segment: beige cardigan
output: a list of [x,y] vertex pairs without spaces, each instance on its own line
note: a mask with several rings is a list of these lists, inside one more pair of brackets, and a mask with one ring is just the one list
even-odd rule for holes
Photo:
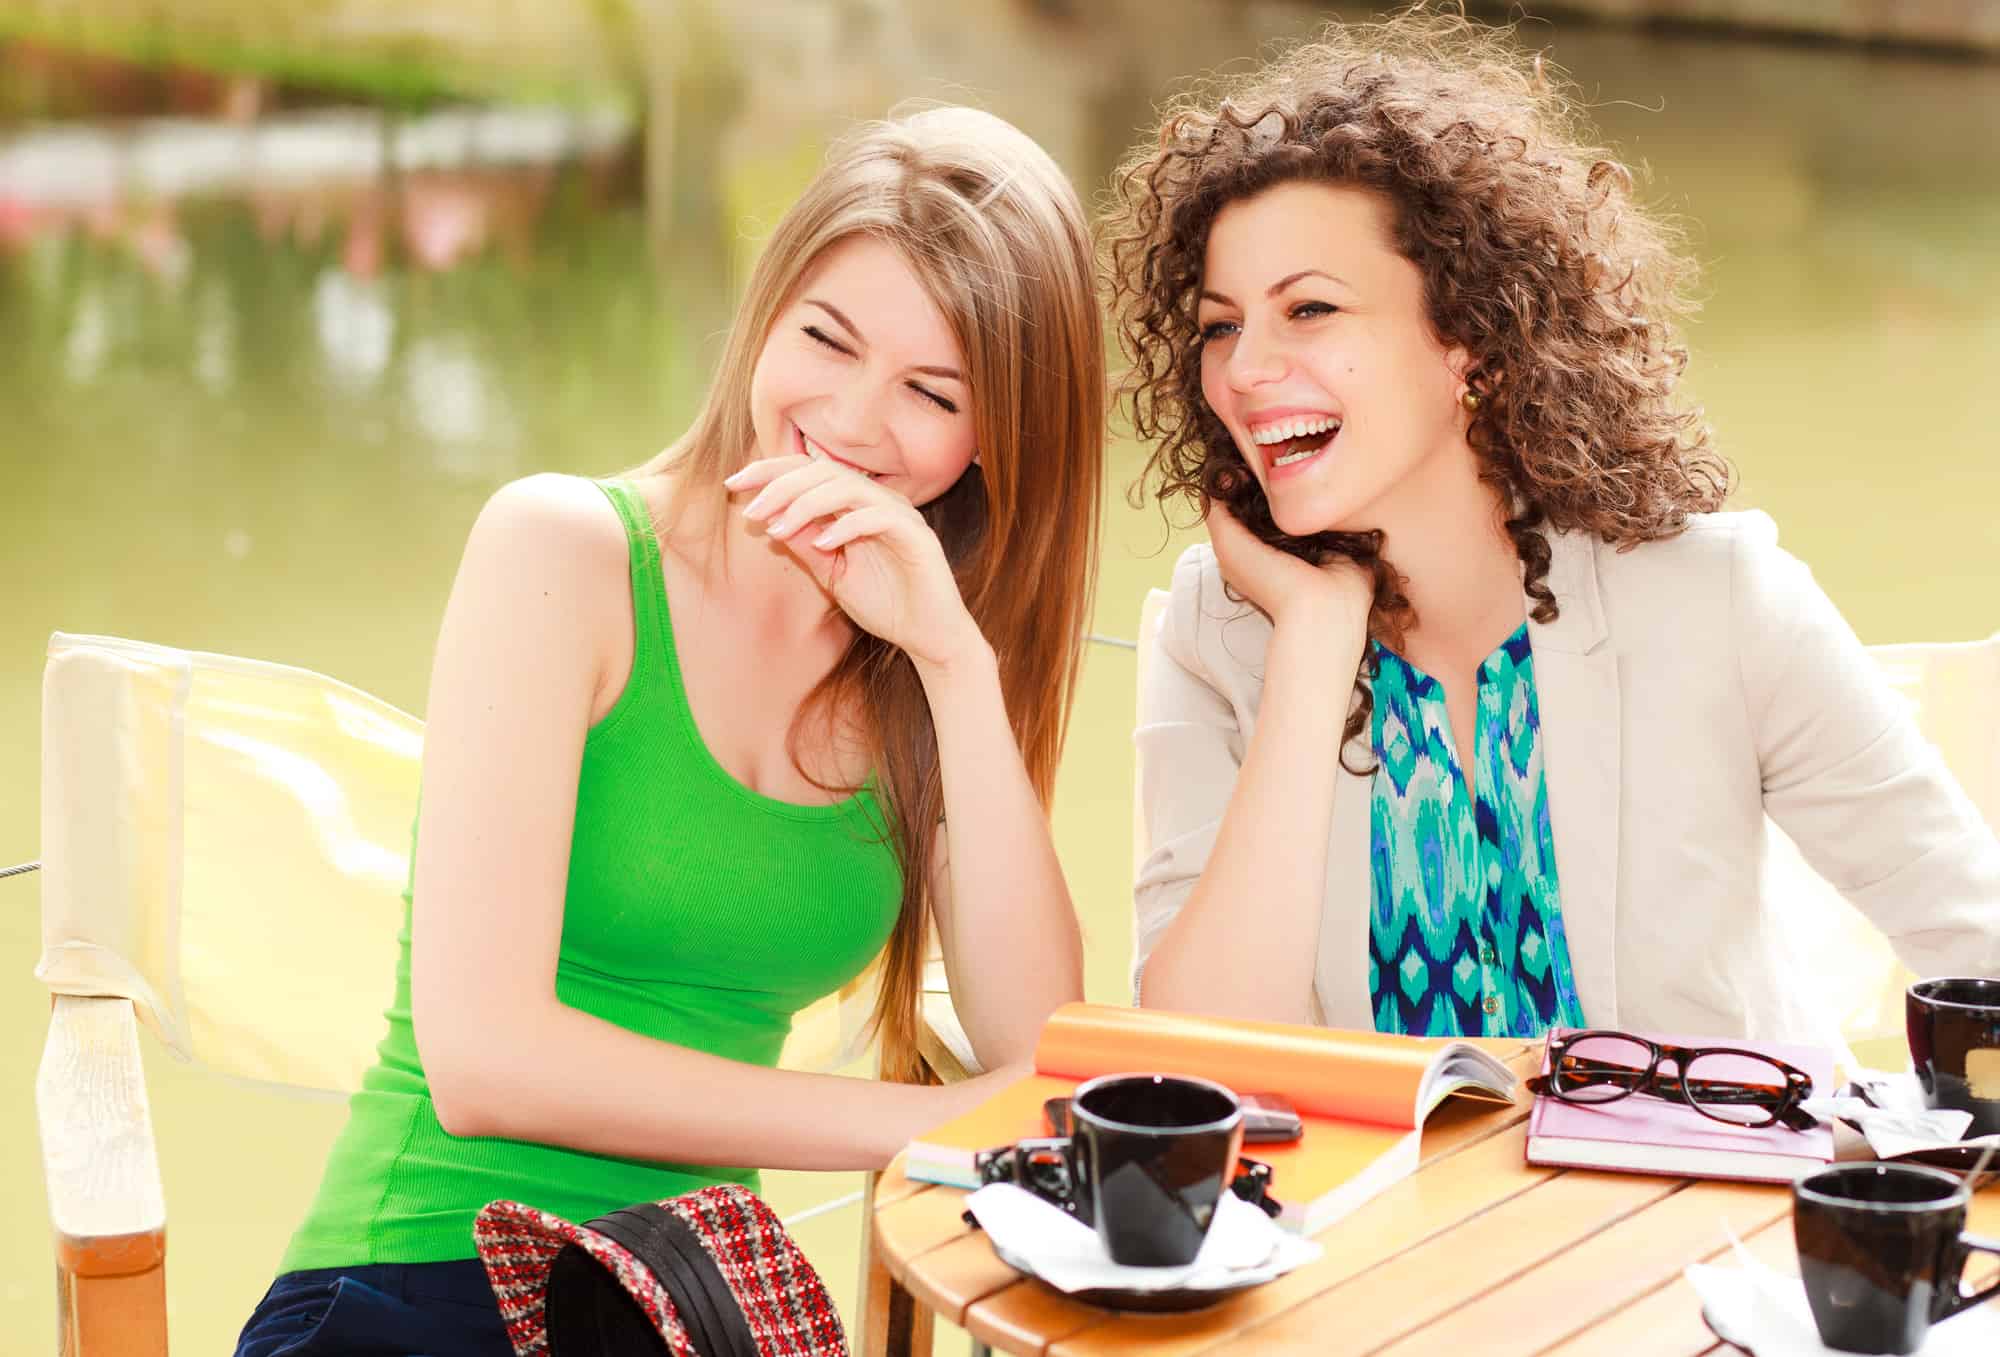
[[[2000,974],[2000,846],[1804,565],[1780,549],[1771,519],[1754,511],[1697,516],[1683,535],[1622,553],[1579,533],[1553,533],[1550,583],[1561,610],[1553,624],[1529,622],[1564,922],[1583,1012],[1590,1024],[1683,1034],[1823,1038],[1830,1024],[1782,980],[1791,948],[1760,892],[1769,817],[1797,842],[1807,862],[1881,928],[1904,963],[1919,974]],[[1204,867],[1257,718],[1270,621],[1226,596],[1211,548],[1199,544],[1182,554],[1141,698],[1137,733],[1145,849],[1136,883],[1134,983]],[[1372,1029],[1366,950],[1370,901],[1369,780],[1344,774],[1337,779],[1314,983],[1317,1012],[1328,1026]],[[1372,765],[1366,732],[1350,745],[1349,765]],[[1329,679],[1328,700],[1346,701],[1347,684]],[[1244,926],[1255,926],[1256,901],[1241,902]]]

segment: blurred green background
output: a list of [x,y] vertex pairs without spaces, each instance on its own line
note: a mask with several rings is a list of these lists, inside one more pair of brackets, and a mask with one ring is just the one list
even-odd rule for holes
[[[37,857],[38,675],[50,630],[109,633],[290,662],[339,676],[421,715],[434,629],[470,519],[497,484],[538,469],[601,473],[631,465],[674,437],[692,409],[746,261],[841,126],[914,97],[979,103],[1040,139],[1091,199],[1177,78],[1255,55],[1352,7],[1228,0],[925,4],[910,0],[746,0],[736,3],[150,5],[0,3],[0,866]],[[1589,24],[1563,16],[1522,30],[1578,78],[1609,141],[1650,170],[1646,194],[1689,220],[1707,272],[1690,381],[1742,477],[1737,503],[1767,508],[1866,641],[1967,638],[2000,628],[2000,467],[1988,413],[2000,352],[2000,67],[1978,55]],[[340,1104],[245,1087],[175,1067],[147,1043],[172,1235],[170,1298],[176,1351],[227,1351],[312,1191]],[[1133,631],[1144,590],[1164,585],[1184,533],[1124,499],[1144,450],[1117,441],[1107,471],[1105,547],[1093,648],[1056,805],[1057,838],[1086,927],[1091,998],[1123,1002],[1127,988]],[[0,883],[0,1205],[5,1351],[53,1350],[46,1221],[30,1094],[48,1003],[29,975],[38,950],[34,877]],[[819,1214],[798,1231],[845,1308],[854,1302],[856,1207]],[[770,1194],[788,1214],[851,1195],[859,1176],[774,1174]]]

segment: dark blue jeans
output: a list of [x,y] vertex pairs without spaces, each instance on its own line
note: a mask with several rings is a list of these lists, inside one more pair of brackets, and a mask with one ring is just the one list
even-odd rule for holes
[[483,1357],[512,1357],[513,1353],[483,1266],[477,1259],[439,1263],[370,1265],[294,1272],[277,1277],[239,1335],[236,1357]]

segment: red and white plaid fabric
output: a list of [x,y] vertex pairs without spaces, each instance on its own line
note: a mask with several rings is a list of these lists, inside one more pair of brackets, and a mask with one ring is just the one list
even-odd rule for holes
[[[848,1357],[848,1349],[835,1306],[817,1274],[771,1210],[751,1192],[737,1185],[717,1185],[659,1203],[689,1225],[712,1258],[739,1305],[763,1357]],[[482,1209],[474,1225],[475,1246],[488,1274],[517,1357],[540,1357],[548,1351],[544,1309],[549,1269],[563,1245],[575,1243],[604,1265],[656,1326],[674,1357],[711,1357],[695,1350],[663,1283],[622,1245],[587,1228],[525,1204],[502,1200]]]

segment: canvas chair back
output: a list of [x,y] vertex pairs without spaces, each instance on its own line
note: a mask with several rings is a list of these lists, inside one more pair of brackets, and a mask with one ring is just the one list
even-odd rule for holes
[[[147,1026],[177,1055],[232,1076],[342,1093],[353,1090],[373,1060],[393,991],[418,792],[423,725],[412,716],[358,689],[297,667],[110,638],[59,634],[52,639],[43,683],[43,951],[36,975],[56,994],[128,997]],[[792,1068],[829,1068],[855,1058],[873,994],[873,971],[799,1015],[784,1060]]]
[[[1795,845],[1775,824],[1770,824],[1764,888],[1785,921],[1799,961],[1798,981],[1816,998],[1818,1008],[1865,1064],[1902,1065],[1905,1034],[1904,991],[1916,977],[1899,962],[1882,933],[1804,861]],[[1990,827],[2000,834],[2000,632],[1979,642],[1887,644],[1868,648],[1889,684],[1909,702],[1920,731],[1936,746],[1954,777]]]

